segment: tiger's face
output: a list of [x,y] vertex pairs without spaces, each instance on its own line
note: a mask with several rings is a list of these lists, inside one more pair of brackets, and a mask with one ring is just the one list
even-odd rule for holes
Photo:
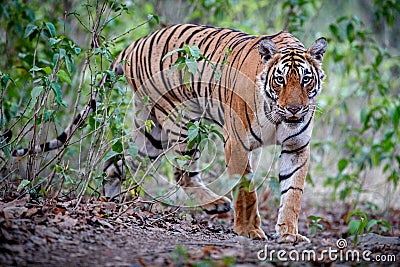
[[265,99],[270,105],[270,113],[266,116],[276,124],[282,122],[293,124],[297,124],[303,122],[305,117],[309,112],[314,110],[316,106],[315,98],[319,93],[321,89],[321,85],[324,75],[321,65],[323,55],[326,49],[327,41],[323,38],[319,38],[308,50],[290,47],[278,50],[274,43],[268,39],[260,40],[259,49],[264,65],[264,71],[259,77],[259,83],[260,89]]

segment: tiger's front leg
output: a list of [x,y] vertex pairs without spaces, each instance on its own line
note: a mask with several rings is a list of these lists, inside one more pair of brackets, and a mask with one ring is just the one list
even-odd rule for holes
[[[242,177],[237,186],[233,189],[234,207],[234,211],[235,215],[234,220],[234,231],[239,235],[254,239],[267,239],[267,238],[264,232],[261,228],[261,221],[258,209],[258,204],[256,191],[251,185],[251,181],[247,180],[246,176],[251,173],[251,169],[247,151],[240,149],[242,145],[238,143],[233,144],[230,140],[225,145],[225,153],[228,171],[230,176],[240,175]],[[235,150],[231,151],[233,147]]]
[[283,147],[279,164],[279,172],[280,170],[279,178],[281,195],[278,219],[275,229],[278,236],[278,242],[284,242],[295,243],[304,241],[307,242],[311,242],[308,238],[299,234],[298,233],[298,222],[301,205],[301,201],[308,168],[310,152],[309,143],[301,146],[289,147],[281,146]]

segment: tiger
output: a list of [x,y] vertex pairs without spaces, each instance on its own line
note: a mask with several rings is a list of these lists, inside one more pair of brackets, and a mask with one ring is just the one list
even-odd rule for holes
[[[192,160],[188,168],[175,167],[174,176],[176,181],[186,193],[199,202],[204,211],[211,214],[229,212],[232,208],[231,198],[218,195],[205,185],[198,170],[199,156],[199,146],[189,149],[187,145],[188,135],[188,123],[206,118],[222,127],[227,174],[231,177],[240,177],[232,192],[234,219],[233,229],[238,235],[254,239],[266,240],[267,236],[261,227],[261,221],[256,190],[248,185],[253,173],[250,158],[253,150],[270,145],[281,146],[279,165],[280,204],[275,227],[275,236],[282,242],[311,242],[306,236],[299,234],[298,223],[304,186],[310,160],[310,144],[317,104],[316,99],[320,93],[325,75],[321,65],[328,41],[321,36],[308,49],[295,37],[285,30],[272,35],[256,36],[233,29],[191,24],[177,24],[160,29],[132,43],[117,56],[110,68],[116,75],[125,75],[127,82],[135,94],[134,106],[137,114],[134,121],[133,141],[138,145],[138,156],[156,160],[170,146],[179,155],[189,156]],[[65,144],[78,127],[82,125],[90,114],[96,111],[99,96],[95,94],[73,121],[57,138],[33,148],[17,149],[11,153],[16,157],[57,149]],[[130,155],[123,158],[111,158],[104,163],[104,171],[108,177],[108,182],[104,185],[103,194],[110,198],[118,194],[125,175],[124,166],[127,162],[134,168],[138,165]],[[170,71],[178,58],[184,54],[178,50],[186,45],[197,46],[204,57],[198,59],[197,73],[190,73],[190,81],[185,83],[182,71]],[[110,78],[105,74],[97,87],[103,87]],[[152,120],[152,128],[145,130],[142,122]],[[215,79],[220,69],[219,79]]]

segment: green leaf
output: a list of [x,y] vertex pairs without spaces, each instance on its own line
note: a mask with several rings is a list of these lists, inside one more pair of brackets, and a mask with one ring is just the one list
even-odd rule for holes
[[122,154],[115,151],[111,151],[107,153],[104,159],[104,161],[106,161],[116,156]]
[[75,54],[78,55],[81,53],[81,48],[79,47],[75,47],[74,50]]
[[153,18],[156,22],[158,25],[160,23],[159,18],[158,16],[153,14]]
[[178,165],[179,168],[183,168],[186,164],[188,162],[184,159],[176,159],[176,161]]
[[199,129],[198,126],[194,125],[193,125],[189,127],[188,132],[188,141],[190,142],[196,139],[199,133]]
[[123,145],[121,141],[119,140],[117,140],[112,146],[112,151],[114,151],[119,153],[123,152]]
[[360,116],[360,120],[364,125],[366,127],[368,123],[370,115],[369,114],[369,109],[368,109],[364,107],[361,109]]
[[129,147],[127,150],[128,154],[133,157],[135,158],[138,155],[139,149],[136,143],[132,142],[130,142],[128,143]]
[[18,186],[17,191],[19,192],[25,188],[26,187],[31,185],[31,182],[28,180],[24,180],[26,179],[22,180]]
[[177,48],[179,49],[175,49],[167,53],[162,59],[163,62],[167,57],[168,57],[174,54],[175,53],[185,51],[185,49],[183,48]]
[[49,38],[50,47],[51,46],[53,46],[62,41],[62,39]]
[[330,30],[333,35],[339,40],[341,39],[340,36],[338,27],[334,24],[330,24],[329,27]]
[[65,57],[66,57],[67,54],[65,49],[61,48],[59,50],[59,54],[61,59]]
[[29,71],[29,72],[36,71],[40,71],[43,69],[39,67],[35,65],[35,66],[32,67]]
[[3,73],[1,75],[0,73],[1,77],[1,87],[3,91],[6,90],[7,86],[9,80],[11,80],[9,74]]
[[185,63],[188,68],[189,72],[193,74],[194,75],[195,75],[198,69],[198,61],[197,63],[196,59],[192,58],[187,58],[185,61]]
[[361,224],[361,220],[351,220],[349,224],[349,232],[352,236],[353,235],[357,233],[359,233],[360,228]]
[[36,25],[30,24],[26,27],[25,31],[24,38],[30,37],[33,38],[36,34],[38,31],[37,32],[38,27]]
[[338,164],[338,168],[339,172],[341,172],[347,167],[349,162],[348,161],[347,159],[343,159],[343,158],[339,160]]
[[374,219],[373,219],[369,221],[366,228],[367,232],[370,232],[371,228],[379,223],[378,222],[378,221]]
[[146,131],[149,132],[151,131],[152,127],[156,126],[155,125],[154,121],[152,120],[146,120],[145,125]]
[[210,132],[212,133],[219,137],[222,141],[224,143],[226,142],[224,137],[222,133],[219,131],[215,129],[214,129]]
[[60,81],[65,82],[69,85],[72,85],[72,82],[70,77],[68,73],[63,70],[59,70],[59,72],[57,74],[58,78],[59,76]]
[[45,75],[50,75],[52,73],[52,69],[48,66],[44,68],[41,69],[47,74]]
[[51,37],[54,37],[56,35],[56,31],[54,25],[52,23],[48,22],[45,23],[47,29],[49,32]]
[[354,41],[355,40],[354,25],[351,23],[350,22],[347,26],[346,30],[347,34],[347,37],[350,43]]
[[62,100],[62,89],[59,83],[58,83],[54,81],[51,83],[51,87],[56,97],[56,102],[61,106],[65,106],[65,105]]
[[394,111],[392,116],[391,116],[393,124],[396,130],[399,126],[400,116],[400,106],[397,106]]
[[37,86],[33,88],[31,92],[31,95],[32,101],[36,100],[36,98],[40,95],[43,90],[43,86]]
[[200,50],[198,46],[189,46],[189,49],[190,55],[196,59],[198,59],[200,56]]
[[43,115],[45,123],[46,122],[51,121],[54,117],[55,111],[53,110],[49,110],[45,109]]
[[65,58],[65,62],[67,70],[70,75],[73,73],[73,66],[69,57],[67,55]]
[[190,80],[191,76],[189,71],[186,70],[183,75],[183,80],[184,84],[189,91],[190,91],[191,87],[190,89]]

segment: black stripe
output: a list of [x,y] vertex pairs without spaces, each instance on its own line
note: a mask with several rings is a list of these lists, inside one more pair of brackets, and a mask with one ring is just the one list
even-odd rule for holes
[[282,141],[282,145],[283,144],[288,140],[294,137],[299,135],[305,131],[309,126],[313,118],[313,113],[311,117],[310,118],[310,119],[304,127],[298,132],[288,137]]
[[289,191],[290,190],[298,190],[302,192],[303,194],[303,189],[298,187],[294,187],[290,186],[290,187],[282,191],[281,190],[281,195],[283,195]]
[[251,134],[255,139],[255,140],[261,144],[262,144],[262,142],[261,137],[260,137],[255,133],[250,121],[249,114],[247,109],[247,105],[246,103],[245,108],[246,118],[247,122],[249,125],[250,132]]
[[189,24],[187,25],[180,25],[179,28],[184,28],[182,29],[181,30],[181,31],[178,36],[178,38],[181,38],[185,32],[193,28],[199,27],[197,25]]
[[81,126],[78,124],[82,123],[81,118],[81,114],[79,113],[74,120],[72,125],[74,125]]
[[40,147],[43,152],[47,152],[47,151],[51,150],[50,147],[50,142],[46,142],[45,144],[40,144]]
[[[27,154],[29,151],[26,147],[24,150],[23,148],[23,152],[22,155],[20,154],[19,156],[23,156]],[[12,150],[12,156],[15,157],[17,156],[18,150],[14,150],[13,152]]]
[[291,154],[296,153],[302,150],[308,146],[310,141],[310,139],[306,144],[298,148],[291,150],[283,150],[282,149],[281,154],[286,154],[284,153]]
[[10,142],[12,138],[12,131],[9,129],[7,129],[1,136],[1,138],[3,138],[5,142]]
[[[150,141],[150,142],[154,148],[159,149],[163,149],[163,146],[161,140],[158,140],[156,139],[146,130],[145,129],[141,130],[139,129],[141,128],[137,120],[135,120],[135,125],[138,130],[143,134],[144,134],[147,140]],[[155,127],[157,127],[156,125]]]
[[89,106],[92,110],[94,113],[96,111],[96,107],[97,103],[95,99],[91,99],[89,103]]
[[246,210],[252,208],[256,203],[256,201],[252,202],[249,206],[246,206]]
[[[238,131],[239,130],[232,126],[231,126],[234,132],[236,138],[245,150],[249,152],[250,150],[251,152],[251,146],[250,143],[248,147],[247,147],[244,142],[245,142],[241,137]],[[232,124],[234,123],[233,121]],[[232,116],[231,118],[233,118]]]
[[138,156],[142,157],[140,158],[145,158],[147,157],[151,160],[153,161],[158,158],[159,155],[153,156],[151,156],[139,150],[138,152]]
[[303,163],[298,167],[290,173],[288,174],[282,175],[284,174],[279,174],[279,182],[281,182],[290,178],[292,175],[303,167],[304,167],[307,161],[306,161]]
[[195,149],[192,149],[188,151],[183,152],[182,155],[186,156],[184,155],[186,155],[191,157],[195,155],[195,152],[196,154],[198,150],[196,149],[198,148],[193,148]]
[[56,138],[57,140],[64,144],[66,142],[67,138],[68,137],[66,132],[64,132]]
[[198,173],[200,172],[189,172],[188,175],[189,177],[193,177],[200,174]]

